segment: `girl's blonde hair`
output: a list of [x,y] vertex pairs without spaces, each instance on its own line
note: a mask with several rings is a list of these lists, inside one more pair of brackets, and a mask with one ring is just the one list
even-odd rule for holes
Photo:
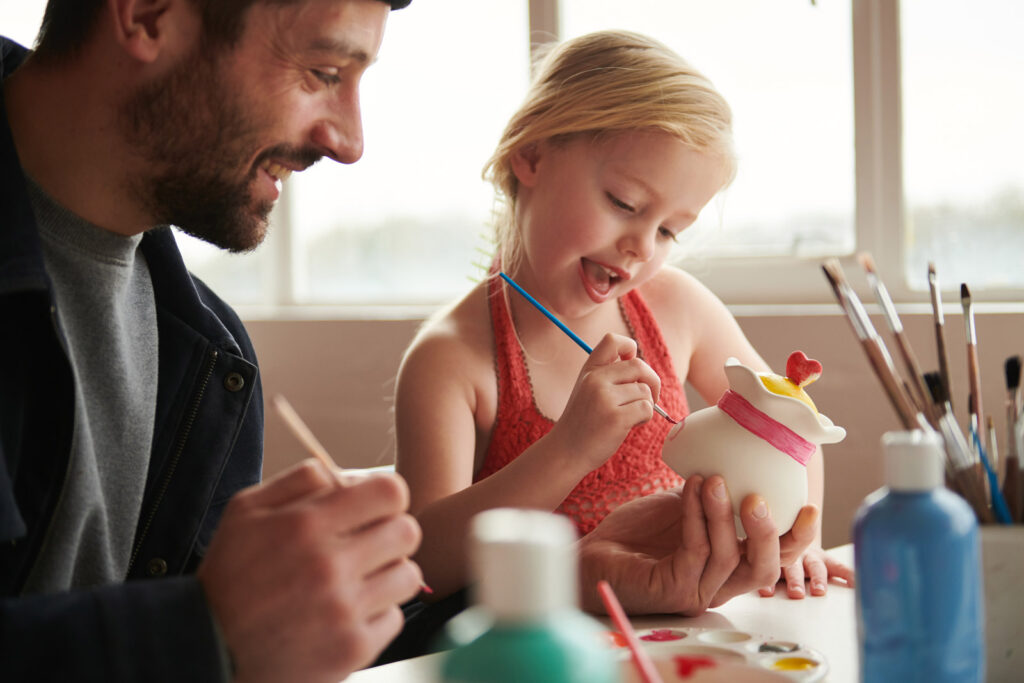
[[522,106],[509,121],[496,150],[483,169],[483,176],[495,186],[498,203],[495,218],[496,242],[503,269],[515,270],[522,253],[515,217],[518,182],[510,163],[515,151],[546,140],[561,142],[579,136],[599,137],[634,130],[664,130],[693,149],[721,157],[728,185],[735,172],[735,158],[732,143],[730,107],[710,81],[664,44],[640,34],[624,31],[600,31],[547,47],[535,67],[535,77]]

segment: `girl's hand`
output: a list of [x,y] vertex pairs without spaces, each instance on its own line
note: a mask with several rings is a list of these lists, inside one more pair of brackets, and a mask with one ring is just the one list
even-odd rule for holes
[[[854,584],[854,570],[828,555],[819,546],[812,546],[805,551],[801,558],[789,566],[783,567],[781,581],[785,582],[787,595],[792,599],[802,599],[805,595],[805,579],[809,582],[810,594],[814,596],[822,596],[826,594],[829,581],[833,578],[841,579],[852,588]],[[771,597],[775,591],[775,586],[758,590],[762,597]]]
[[598,467],[614,454],[632,427],[650,420],[660,391],[660,377],[638,356],[635,340],[619,335],[607,334],[593,350],[582,369],[561,417],[548,435],[585,459],[589,472]]

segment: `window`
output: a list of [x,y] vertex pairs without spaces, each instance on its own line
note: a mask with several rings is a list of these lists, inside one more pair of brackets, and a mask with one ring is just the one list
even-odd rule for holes
[[905,272],[913,287],[927,289],[927,261],[935,261],[938,272],[948,274],[949,283],[969,282],[971,289],[1004,289],[1024,287],[1024,165],[1019,158],[1024,149],[1024,23],[1015,0],[988,0],[966,3],[949,0],[905,0],[902,4],[901,25],[903,60],[903,141],[907,211]]
[[[963,280],[989,300],[1019,300],[1024,274],[1017,262],[1024,249],[1024,168],[1016,152],[1024,147],[1024,133],[1018,122],[1024,102],[1024,23],[1012,0],[771,0],[636,0],[626,3],[615,0],[421,0],[391,15],[379,61],[365,74],[362,92],[366,145],[364,157],[354,168],[325,162],[291,178],[273,215],[269,240],[254,254],[233,257],[183,236],[179,241],[189,266],[247,315],[313,310],[319,315],[395,315],[398,306],[431,307],[465,292],[489,257],[491,189],[479,172],[527,85],[529,37],[570,36],[602,28],[635,29],[663,41],[708,75],[734,108],[739,170],[734,185],[709,205],[677,251],[682,263],[730,304],[835,303],[820,270],[821,257],[869,250],[896,300],[927,302],[927,262],[936,262],[943,286],[952,293]],[[0,8],[1,33],[31,43],[46,0],[23,0]]]

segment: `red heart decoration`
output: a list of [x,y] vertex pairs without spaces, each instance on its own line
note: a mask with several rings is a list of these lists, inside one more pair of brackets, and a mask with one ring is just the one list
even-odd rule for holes
[[789,357],[787,361],[786,368],[787,378],[799,387],[803,387],[814,382],[821,376],[822,370],[822,365],[819,361],[808,358],[803,352],[798,350],[793,352]]

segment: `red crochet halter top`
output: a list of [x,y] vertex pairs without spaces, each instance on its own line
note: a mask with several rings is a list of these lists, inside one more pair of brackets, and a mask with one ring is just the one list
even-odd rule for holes
[[[616,453],[600,467],[586,475],[556,510],[574,521],[580,534],[588,533],[616,507],[635,498],[680,485],[684,481],[661,460],[662,445],[672,425],[656,414],[651,420],[632,429]],[[550,431],[554,422],[541,413],[536,404],[524,355],[517,338],[502,281],[494,276],[489,283],[490,311],[496,346],[495,354],[498,389],[498,408],[490,441],[483,464],[473,481],[479,481],[505,466],[533,443]],[[624,319],[638,345],[639,354],[659,376],[662,382],[659,405],[677,419],[684,417],[688,410],[682,385],[674,370],[660,330],[650,310],[636,289],[618,300]]]

